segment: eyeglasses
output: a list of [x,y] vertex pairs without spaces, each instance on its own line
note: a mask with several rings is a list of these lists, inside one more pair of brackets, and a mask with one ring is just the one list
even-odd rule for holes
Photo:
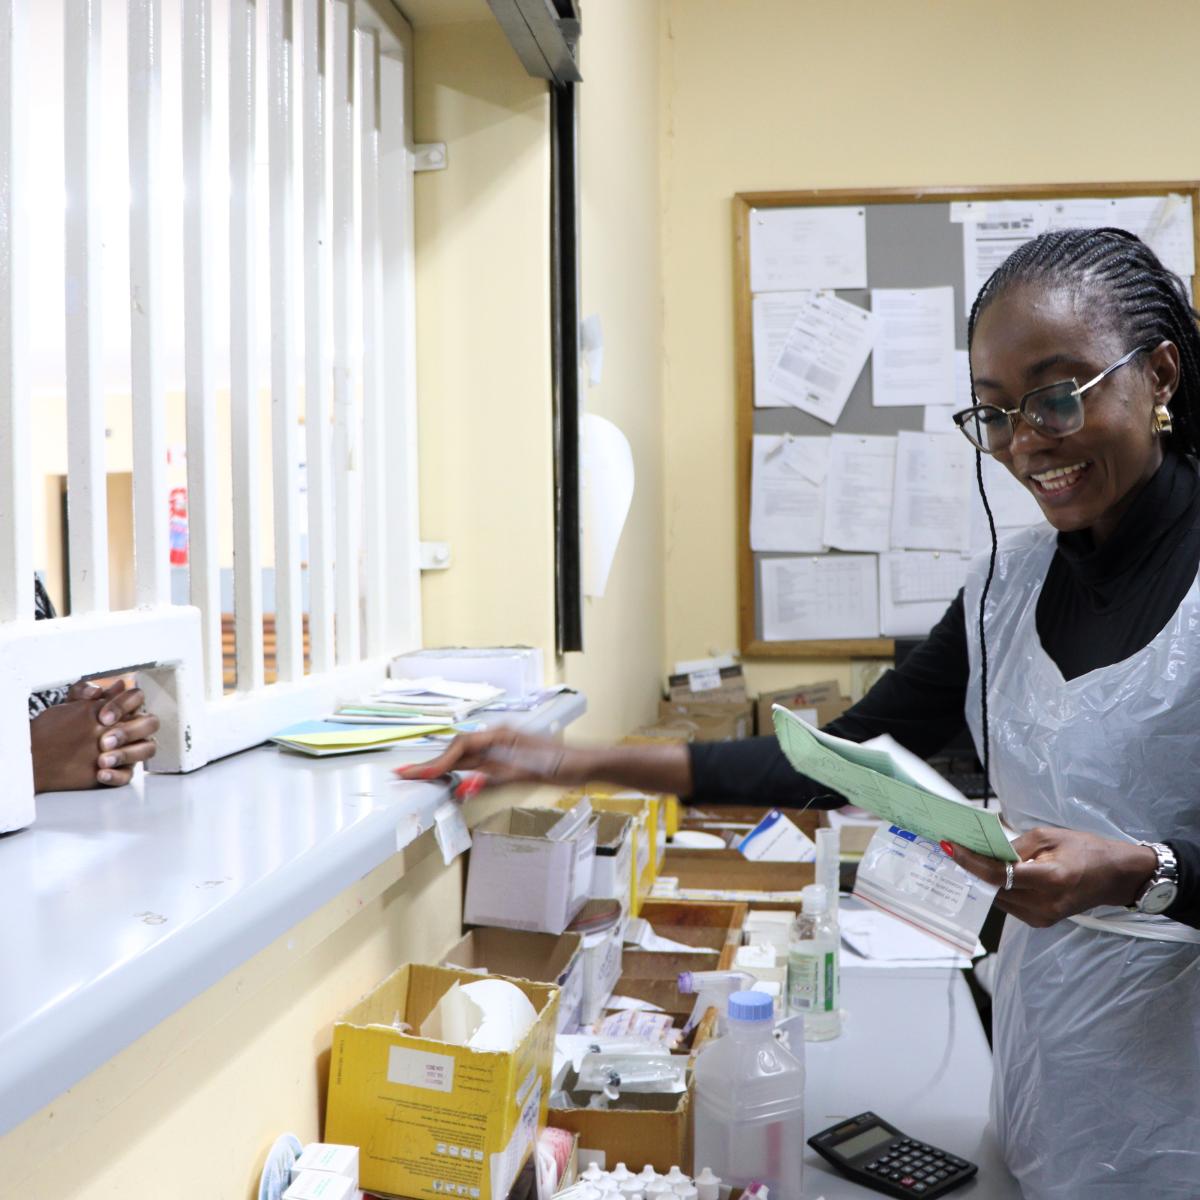
[[1022,396],[1017,407],[1009,409],[987,404],[979,405],[954,413],[953,420],[971,443],[984,453],[993,454],[1006,450],[1012,443],[1018,418],[1022,418],[1035,430],[1048,437],[1062,437],[1079,431],[1084,425],[1083,395],[1141,352],[1151,348],[1151,342],[1136,347],[1114,362],[1089,381],[1080,386],[1075,379],[1064,380],[1035,389]]

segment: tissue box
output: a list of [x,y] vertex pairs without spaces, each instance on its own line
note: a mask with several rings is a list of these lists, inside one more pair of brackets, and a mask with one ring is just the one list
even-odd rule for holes
[[472,971],[553,984],[559,988],[557,1033],[573,1033],[580,1024],[584,985],[584,971],[581,934],[568,932],[558,936],[496,928],[480,927],[466,934],[442,960],[442,965]]
[[360,1146],[360,1185],[370,1191],[437,1200],[452,1194],[479,1200],[503,1200],[532,1148],[537,1127],[545,1121],[557,1012],[557,989],[550,985],[510,979],[528,997],[537,1013],[537,1019],[512,1052],[486,1052],[400,1031],[394,1022],[405,1022],[416,1031],[453,984],[477,981],[478,974],[411,963],[400,968],[334,1023],[325,1140]]
[[585,822],[574,835],[555,840],[547,836],[564,816],[558,809],[514,808],[493,815],[473,829],[463,923],[561,934],[590,896],[598,826],[594,818]]

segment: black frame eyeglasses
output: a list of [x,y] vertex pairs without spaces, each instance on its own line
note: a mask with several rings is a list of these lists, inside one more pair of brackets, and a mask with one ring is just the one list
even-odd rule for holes
[[1108,376],[1131,361],[1137,354],[1152,347],[1153,343],[1145,343],[1134,348],[1082,385],[1072,378],[1040,387],[1024,394],[1015,408],[1007,409],[994,405],[980,404],[953,414],[954,422],[970,442],[983,453],[994,454],[1008,449],[1014,437],[1017,420],[1022,419],[1043,436],[1058,438],[1078,432],[1084,425],[1083,395]]

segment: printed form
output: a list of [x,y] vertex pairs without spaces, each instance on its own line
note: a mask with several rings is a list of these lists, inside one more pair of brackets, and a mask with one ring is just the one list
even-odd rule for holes
[[966,552],[970,547],[970,513],[969,494],[972,481],[971,460],[961,452],[965,441],[959,433],[930,433],[901,431],[897,437],[894,496],[892,506],[891,544],[893,548]]
[[750,539],[752,551],[819,552],[825,548],[822,540],[825,481],[829,457],[829,438],[755,435],[753,439]]
[[866,221],[865,208],[852,206],[824,207],[756,208],[750,215],[750,287],[752,292],[863,288],[867,286]]
[[891,513],[897,442],[895,437],[845,434],[834,433],[830,438],[830,459],[827,479],[823,537],[826,544],[842,550],[884,552],[890,548]]
[[925,636],[941,617],[965,581],[970,556],[930,551],[893,551],[879,556],[879,594],[881,634],[886,637]]
[[872,398],[875,407],[910,407],[932,404],[948,405],[954,402],[954,334],[953,287],[946,286],[920,289],[871,289],[871,303],[876,319],[876,338],[872,358]]
[[875,637],[879,634],[876,559],[870,555],[824,555],[813,557],[763,559],[760,564],[760,592],[762,607],[762,634],[765,641],[783,641],[840,638]]
[[754,381],[754,405],[759,408],[788,407],[788,401],[771,388],[771,377],[790,332],[803,307],[811,299],[812,291],[768,292],[754,295],[752,301]]
[[781,399],[831,425],[836,424],[874,343],[875,319],[872,313],[826,292],[814,292],[800,305],[769,380],[770,391]]

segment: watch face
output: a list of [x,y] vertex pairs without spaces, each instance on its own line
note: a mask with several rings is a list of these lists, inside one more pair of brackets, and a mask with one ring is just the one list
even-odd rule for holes
[[1159,914],[1165,911],[1176,899],[1177,891],[1177,885],[1169,881],[1162,881],[1149,888],[1140,899],[1138,903],[1139,910],[1148,914]]

